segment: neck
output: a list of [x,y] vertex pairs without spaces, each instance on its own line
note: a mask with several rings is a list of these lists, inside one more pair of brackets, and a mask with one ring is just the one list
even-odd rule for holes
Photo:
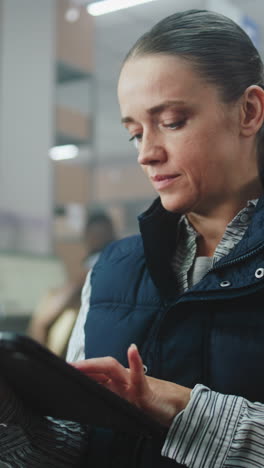
[[223,236],[227,226],[238,213],[246,206],[248,201],[259,198],[263,193],[263,186],[260,179],[256,161],[256,150],[255,145],[250,153],[250,157],[241,157],[241,164],[237,171],[230,173],[231,183],[227,173],[225,186],[216,192],[216,196],[212,193],[206,205],[202,203],[203,209],[198,208],[187,214],[188,219],[195,229],[200,235],[197,240],[197,246],[198,248],[197,255],[201,255],[212,256],[216,248]]
[[222,238],[226,229],[227,225],[233,218],[229,219],[227,222],[222,219],[215,218],[205,218],[197,216],[187,216],[190,222],[194,228],[199,234],[197,241],[197,256],[206,256],[210,257],[214,255],[215,250]]
[[[221,207],[219,207],[212,212],[204,214],[193,212],[188,214],[187,217],[190,223],[199,234],[197,241],[197,256],[213,256],[214,253],[217,246],[221,240],[225,232],[227,226],[238,213],[242,209],[246,206],[248,200],[244,200],[243,202],[231,204],[226,204]],[[258,196],[250,198],[251,199],[258,198]]]

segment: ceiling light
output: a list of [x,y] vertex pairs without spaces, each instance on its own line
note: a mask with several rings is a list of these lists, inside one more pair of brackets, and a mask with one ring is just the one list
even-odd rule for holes
[[80,15],[80,10],[78,8],[72,7],[73,8],[69,8],[65,13],[65,17],[66,21],[71,22],[75,22],[79,19]]
[[96,2],[92,3],[87,6],[87,12],[93,16],[97,16],[112,12],[123,9],[150,2],[155,0],[102,0],[104,1]]
[[55,160],[59,160],[72,159],[78,156],[79,152],[78,146],[74,145],[59,145],[61,146],[56,146],[51,148],[49,152],[49,155],[51,159]]

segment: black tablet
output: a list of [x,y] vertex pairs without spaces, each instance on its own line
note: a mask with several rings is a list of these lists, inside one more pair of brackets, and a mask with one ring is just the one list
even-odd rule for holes
[[56,418],[90,424],[98,427],[111,428],[127,432],[142,434],[152,437],[164,437],[166,429],[135,406],[126,401],[85,375],[62,359],[26,335],[21,335],[8,332],[0,332],[0,374],[14,390],[24,403],[35,411],[44,416],[51,416]]

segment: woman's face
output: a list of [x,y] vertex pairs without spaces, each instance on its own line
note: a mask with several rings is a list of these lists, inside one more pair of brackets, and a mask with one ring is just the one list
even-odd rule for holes
[[128,60],[122,69],[119,81],[118,91],[122,120],[137,148],[139,163],[161,198],[164,208],[170,211],[184,213],[196,212],[205,213],[224,203],[238,191],[242,182],[239,163],[242,149],[239,124],[240,118],[239,103],[223,104],[216,86],[209,84],[192,68],[191,64],[180,58],[168,55],[149,55]]

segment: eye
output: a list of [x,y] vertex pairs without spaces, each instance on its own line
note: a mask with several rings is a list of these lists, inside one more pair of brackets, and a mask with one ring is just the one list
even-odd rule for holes
[[135,134],[137,135],[133,135],[129,140],[130,142],[134,142],[133,143],[137,150],[139,146],[140,141],[141,143],[142,138],[142,134]]
[[181,127],[185,124],[185,119],[183,120],[178,121],[169,123],[163,123],[163,127],[167,128],[172,129],[172,130],[177,129]]

